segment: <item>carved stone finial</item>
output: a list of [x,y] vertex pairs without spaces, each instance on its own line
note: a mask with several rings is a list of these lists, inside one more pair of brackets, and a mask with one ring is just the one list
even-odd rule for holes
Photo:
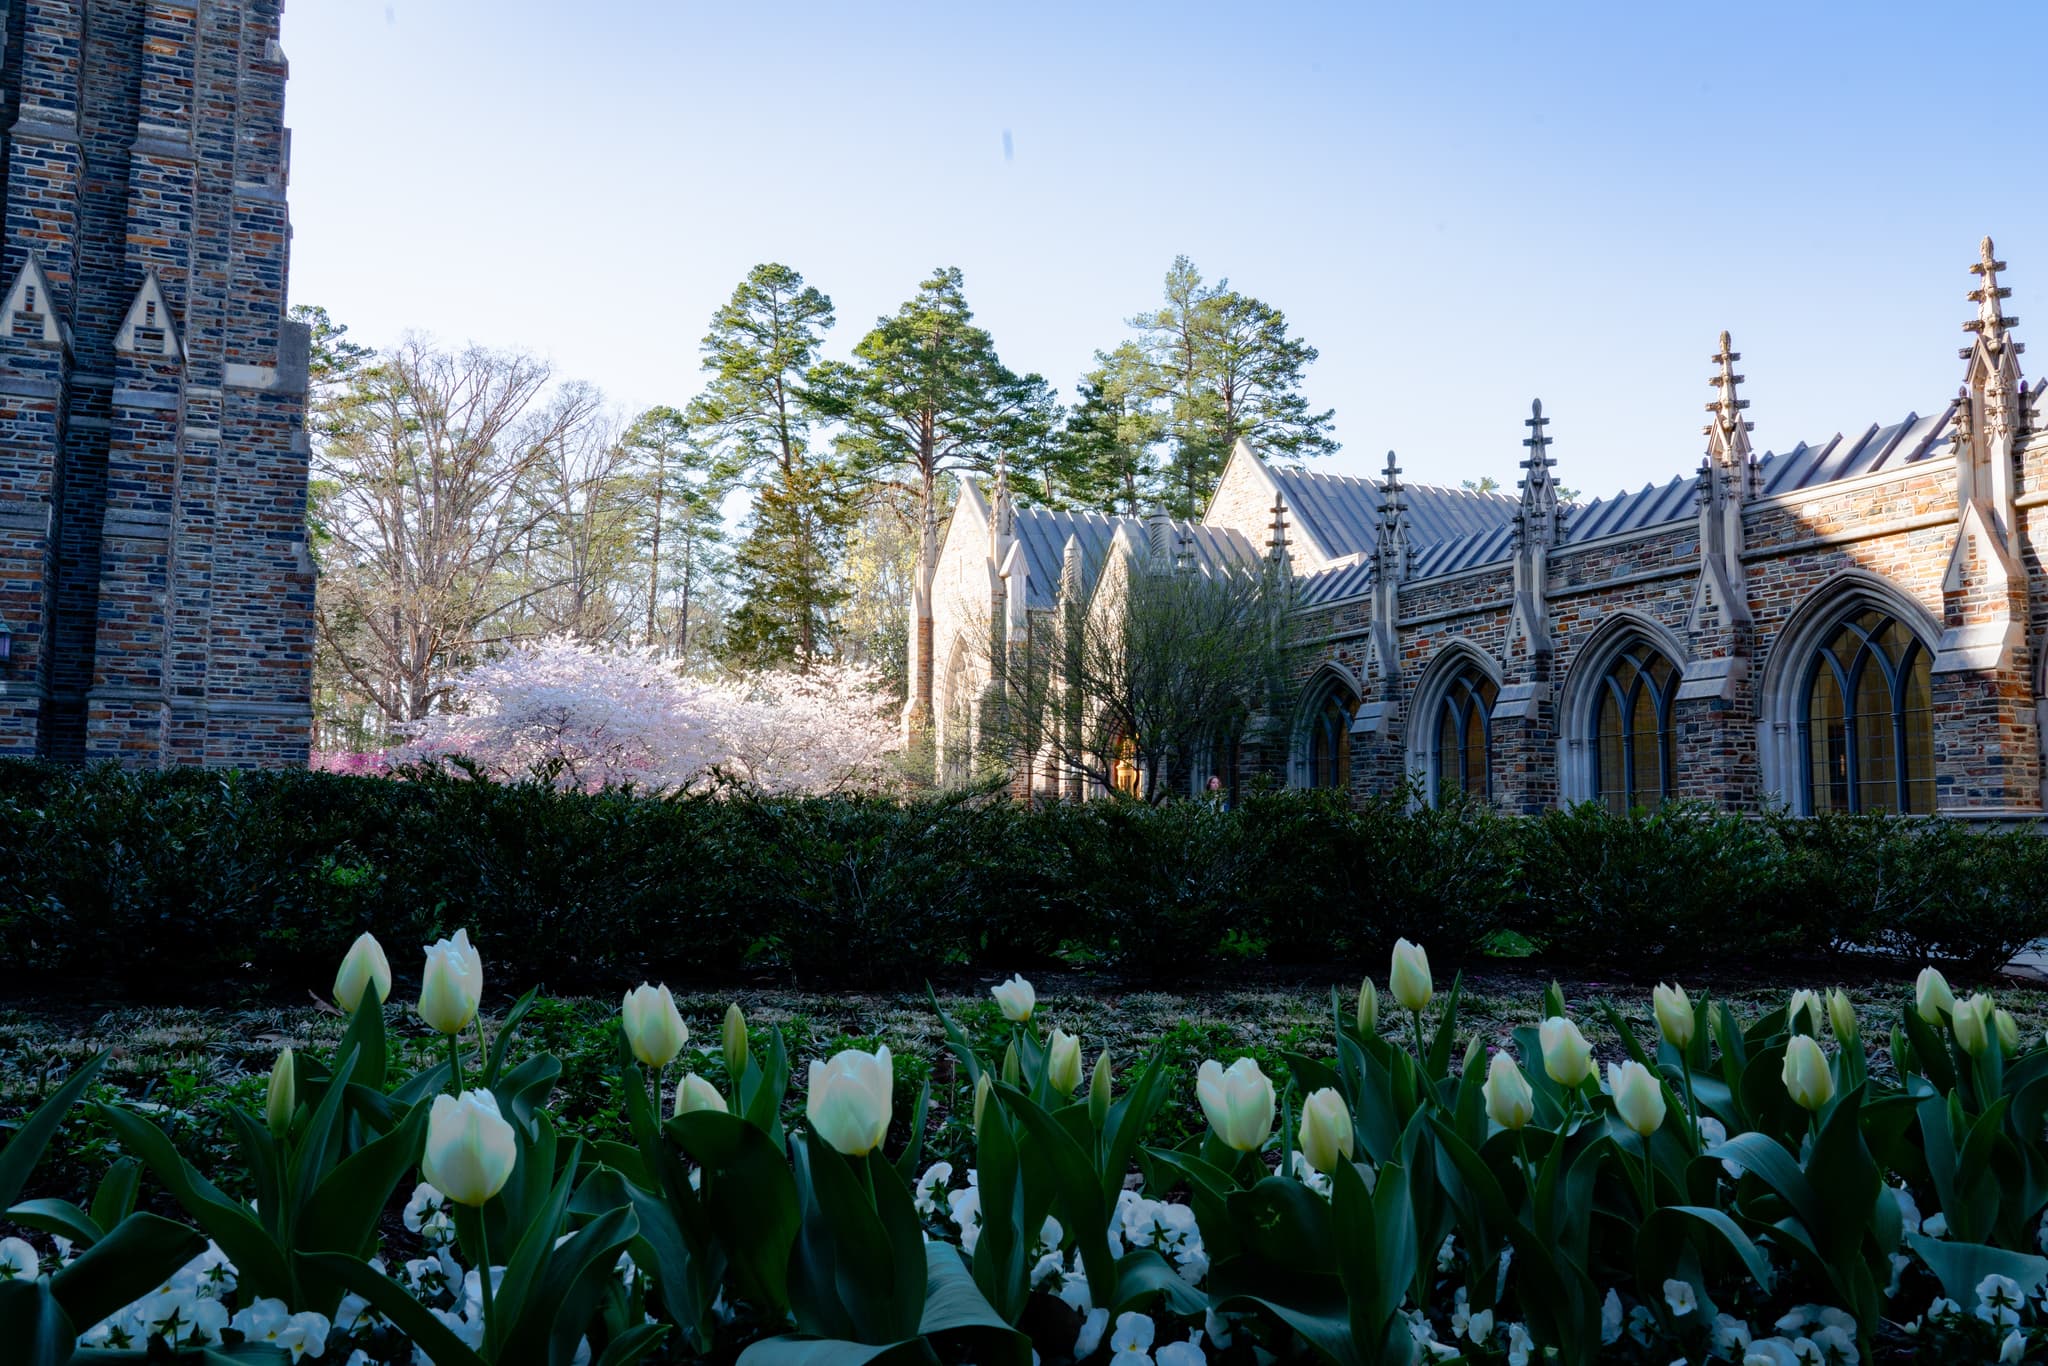
[[1550,439],[1545,430],[1548,422],[1539,399],[1532,402],[1531,415],[1525,422],[1532,434],[1522,442],[1529,453],[1520,464],[1524,472],[1520,482],[1521,506],[1516,515],[1517,540],[1554,544],[1563,538],[1563,519],[1552,469],[1555,462],[1549,454]]
[[1967,385],[1959,388],[1955,409],[1952,437],[1954,449],[1959,452],[1969,451],[1973,437],[1971,396]]
[[1701,430],[1710,435],[1718,424],[1724,437],[1732,437],[1738,425],[1745,431],[1753,429],[1753,424],[1741,420],[1739,414],[1749,406],[1749,400],[1738,398],[1738,386],[1746,377],[1735,372],[1733,364],[1741,359],[1741,354],[1733,351],[1730,332],[1723,330],[1719,336],[1719,348],[1710,359],[1718,368],[1709,385],[1716,390],[1717,398],[1706,406],[1706,411],[1714,416],[1714,421]]
[[[2007,264],[1996,259],[1992,238],[1987,235],[1980,242],[1980,260],[1970,266],[1970,273],[1980,277],[1980,284],[1965,296],[1978,305],[1978,317],[1964,323],[1964,329],[1981,337],[1990,351],[1996,355],[2005,344],[2007,331],[2018,323],[2019,318],[2003,314],[2002,301],[2011,296],[2011,288],[1998,284],[1998,273],[2007,269]],[[1968,347],[1961,352],[1965,359],[1971,354]]]

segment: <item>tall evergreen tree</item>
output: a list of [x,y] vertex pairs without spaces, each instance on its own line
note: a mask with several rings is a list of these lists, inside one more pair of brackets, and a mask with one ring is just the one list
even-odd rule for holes
[[1125,341],[1109,352],[1096,353],[1096,366],[1078,382],[1078,399],[1061,432],[1076,503],[1115,515],[1140,515],[1161,497],[1161,475],[1156,450],[1166,426],[1155,399],[1156,379],[1151,363],[1136,342]]
[[1037,374],[1017,375],[1000,362],[991,335],[973,323],[958,268],[943,268],[921,283],[915,295],[893,315],[882,318],[855,348],[855,365],[833,371],[834,411],[846,424],[839,446],[863,476],[876,480],[912,512],[918,542],[913,589],[918,604],[910,624],[912,662],[908,718],[913,731],[929,724],[932,693],[931,579],[937,555],[936,523],[943,478],[948,474],[992,470],[1000,456],[1012,451],[1044,451],[1059,414],[1050,389]]
[[685,413],[664,404],[641,413],[628,428],[620,444],[631,457],[641,489],[642,543],[646,557],[644,646],[688,663],[698,643],[696,627],[705,614],[710,592],[725,567],[722,503],[727,490],[713,475],[711,457],[694,439]]
[[1290,334],[1283,311],[1229,288],[1227,279],[1208,285],[1190,259],[1180,256],[1166,274],[1163,305],[1129,320],[1141,332],[1168,443],[1167,502],[1177,515],[1199,517],[1237,440],[1242,438],[1287,458],[1328,454],[1338,449],[1329,432],[1334,410],[1312,413],[1300,389],[1305,368],[1317,358],[1316,348]]
[[770,263],[756,266],[715,315],[701,349],[709,383],[687,410],[693,436],[714,455],[713,471],[720,485],[752,490],[754,505],[745,542],[736,555],[735,580],[741,600],[727,631],[727,652],[755,664],[793,662],[803,668],[829,651],[832,613],[840,598],[831,560],[852,517],[840,473],[812,443],[827,413],[815,381],[823,336],[835,321],[831,300],[788,266]]

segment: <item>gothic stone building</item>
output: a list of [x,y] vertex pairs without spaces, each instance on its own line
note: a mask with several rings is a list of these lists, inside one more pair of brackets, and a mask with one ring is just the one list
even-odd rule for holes
[[[2039,816],[2043,807],[2043,644],[2048,635],[2048,402],[2024,381],[1989,239],[1977,264],[1960,393],[1927,412],[1775,453],[1754,453],[1727,334],[1714,357],[1704,456],[1695,474],[1575,507],[1559,499],[1546,414],[1533,405],[1517,497],[1404,484],[1391,456],[1380,480],[1285,469],[1239,445],[1200,525],[1020,509],[966,490],[915,605],[912,720],[929,715],[943,755],[975,724],[979,679],[964,634],[998,621],[997,643],[1024,639],[1032,616],[1086,597],[1109,559],[1190,544],[1204,564],[1268,560],[1291,577],[1300,646],[1291,709],[1256,720],[1226,749],[1232,784],[1252,774],[1364,794],[1412,788],[1431,801],[1456,788],[1522,813],[1590,799],[1621,810],[1679,797],[1739,810],[1938,812],[1981,817]],[[1025,776],[1023,784],[1079,797],[1074,781]]]
[[5,128],[4,241],[0,241],[0,694],[0,754],[135,764],[285,765],[306,761],[310,721],[313,575],[305,533],[307,331],[286,320],[288,138],[282,123],[286,62],[278,41],[279,0],[0,0],[0,128]]

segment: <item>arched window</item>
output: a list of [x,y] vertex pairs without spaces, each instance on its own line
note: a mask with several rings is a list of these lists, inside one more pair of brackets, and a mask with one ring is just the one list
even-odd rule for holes
[[1439,803],[1461,792],[1490,801],[1490,714],[1498,689],[1492,679],[1475,667],[1466,666],[1451,677],[1438,704],[1431,758],[1432,796]]
[[[1209,739],[1205,761],[1195,767],[1190,776],[1194,795],[1219,799],[1234,808],[1239,800],[1245,718],[1244,713],[1234,713],[1229,719],[1218,724]],[[1212,779],[1218,785],[1210,787]]]
[[1929,814],[1935,810],[1930,699],[1930,659],[1917,637],[1894,616],[1871,607],[1842,623],[1817,651],[1808,676],[1800,742],[1805,753],[1808,806],[1812,812],[1879,812]]
[[1306,785],[1318,788],[1341,789],[1348,786],[1350,767],[1350,731],[1353,707],[1348,692],[1333,684],[1325,694],[1310,717],[1306,749]]
[[1616,654],[1599,681],[1595,709],[1594,784],[1599,800],[1612,812],[1626,815],[1631,809],[1655,807],[1674,795],[1675,767],[1671,715],[1680,673],[1662,653],[1639,641],[1632,641]]

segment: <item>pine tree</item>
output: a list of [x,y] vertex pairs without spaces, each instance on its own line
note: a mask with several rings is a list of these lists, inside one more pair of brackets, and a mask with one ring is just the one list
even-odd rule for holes
[[1078,402],[1069,414],[1062,435],[1076,503],[1114,515],[1140,515],[1161,497],[1162,474],[1155,451],[1166,426],[1154,400],[1156,384],[1150,362],[1136,343],[1126,341],[1110,352],[1096,354],[1097,365],[1078,382]]
[[1306,367],[1319,356],[1314,347],[1290,333],[1282,310],[1231,289],[1226,279],[1209,286],[1189,258],[1177,257],[1167,273],[1163,306],[1129,320],[1143,333],[1143,346],[1168,445],[1167,503],[1178,516],[1200,516],[1237,440],[1246,439],[1262,450],[1293,458],[1330,454],[1339,447],[1329,434],[1334,411],[1312,412],[1300,388]]
[[816,383],[822,338],[835,321],[831,300],[788,266],[771,263],[756,266],[714,316],[701,350],[710,382],[687,410],[693,437],[713,454],[712,477],[722,487],[751,490],[755,498],[748,533],[735,559],[735,583],[742,600],[727,627],[726,652],[753,665],[792,662],[804,668],[830,651],[832,611],[841,596],[830,568],[851,516],[831,455],[812,448],[826,411]]

